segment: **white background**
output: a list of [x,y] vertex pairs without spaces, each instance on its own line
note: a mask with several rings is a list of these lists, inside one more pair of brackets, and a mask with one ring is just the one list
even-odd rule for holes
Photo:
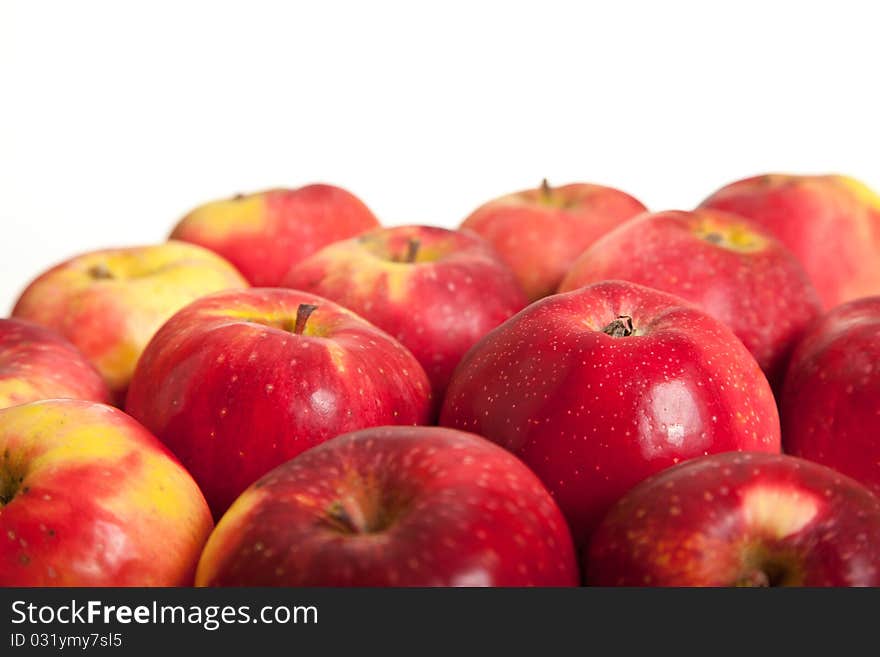
[[92,248],[161,241],[179,216],[201,201],[275,185],[296,186],[317,180],[339,184],[360,195],[386,223],[434,223],[454,227],[476,204],[502,193],[535,185],[545,176],[558,183],[582,180],[616,185],[638,196],[653,209],[689,208],[725,181],[770,170],[848,173],[880,188],[880,39],[872,2],[498,2],[221,2],[0,1],[0,316],[34,275],[62,258]]

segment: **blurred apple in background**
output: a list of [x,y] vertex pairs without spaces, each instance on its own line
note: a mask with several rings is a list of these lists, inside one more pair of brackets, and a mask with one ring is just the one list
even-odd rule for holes
[[810,322],[822,312],[822,304],[806,273],[793,255],[764,229],[736,215],[705,209],[691,212],[671,211],[643,215],[602,236],[579,257],[560,286],[562,293],[599,281],[617,278],[652,287],[681,297],[694,303],[732,329],[759,363],[775,390],[781,386],[790,353]]
[[452,372],[466,351],[489,331],[523,308],[527,302],[512,273],[486,241],[470,233],[425,226],[403,226],[373,231],[352,239],[330,245],[294,267],[284,280],[285,286],[315,293],[337,302],[361,315],[396,338],[412,352],[428,374],[437,402],[441,401]]
[[756,361],[727,327],[679,297],[627,282],[610,280],[536,302],[485,337],[464,358],[449,387],[440,420],[442,425],[481,434],[514,452],[545,482],[568,520],[576,543],[582,546],[608,507],[630,488],[649,475],[687,459],[715,452],[737,450],[780,451],[779,421],[772,392]]
[[198,585],[243,586],[576,586],[579,576],[570,533],[558,508],[540,481],[514,456],[479,436],[437,427],[380,427],[339,436],[274,469],[244,493],[227,512],[212,535],[200,561],[197,578]]
[[94,251],[75,257],[52,268],[35,279],[20,296],[13,310],[13,317],[29,320],[55,330],[75,345],[95,366],[108,384],[117,402],[121,403],[140,354],[157,329],[180,308],[203,295],[227,289],[246,287],[247,283],[233,266],[215,254],[198,246],[173,241],[158,245]]
[[183,218],[173,230],[171,237],[200,245],[219,253],[233,263],[254,286],[277,286],[291,266],[329,243],[348,238],[378,226],[379,222],[363,202],[346,190],[326,184],[313,184],[296,189],[273,189],[257,193],[237,195],[229,199],[206,203],[193,210]]
[[594,535],[585,568],[588,584],[629,586],[880,586],[880,501],[859,483],[826,467],[786,455],[727,453],[692,460],[648,479],[624,496],[609,512]]
[[325,299],[297,291],[272,288],[255,288],[216,294],[201,299],[181,310],[160,329],[141,357],[129,391],[126,410],[169,446],[199,483],[217,519],[255,479],[308,448],[344,432],[376,425],[427,423],[432,403],[428,378],[414,357],[398,342],[352,312]]
[[110,403],[110,393],[102,377],[81,353],[68,341],[49,329],[23,320],[13,319],[0,319],[0,408],[44,399],[70,398]]
[[880,495],[880,295],[850,302],[833,309],[811,328],[794,353],[786,380],[780,407],[783,431],[783,443],[787,452],[829,466],[862,482]]
[[851,299],[880,293],[880,197],[861,182],[848,177],[836,175],[805,175],[767,174],[735,182],[720,189],[703,202],[701,206],[735,213],[753,220],[765,227],[785,244],[803,264],[828,309]]
[[195,482],[159,441],[123,412],[105,405],[75,400],[53,400],[24,404],[0,410],[0,586],[191,586],[200,552],[212,528],[211,514]]
[[584,183],[573,183],[551,188],[546,179],[539,188],[513,193],[490,201],[477,209],[462,223],[461,228],[476,232],[488,240],[512,269],[528,297],[532,301],[555,292],[560,282],[578,255],[604,233],[646,210],[645,206],[633,197],[614,188]]

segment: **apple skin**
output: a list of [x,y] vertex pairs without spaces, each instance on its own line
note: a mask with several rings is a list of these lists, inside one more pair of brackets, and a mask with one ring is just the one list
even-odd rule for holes
[[160,442],[136,422],[114,407],[78,400],[46,400],[0,409],[0,586],[192,586],[197,560],[213,526],[208,506],[192,478]]
[[792,253],[762,228],[736,215],[703,209],[691,212],[669,211],[642,215],[601,237],[579,257],[560,286],[560,293],[603,280],[622,279],[659,289],[692,302],[732,329],[753,355],[776,391],[780,388],[791,352],[808,325],[822,313],[822,303],[808,276]]
[[809,330],[795,351],[787,375],[780,406],[785,452],[821,463],[858,480],[880,496],[880,295],[848,302],[830,311]]
[[[297,291],[274,288],[257,288],[213,294],[194,302],[173,316],[150,342],[138,364],[127,398],[126,411],[166,443],[197,480],[216,518],[220,517],[239,494],[263,474],[308,448],[344,432],[372,426],[392,424],[422,424],[428,421],[432,403],[428,379],[414,357],[397,341],[353,313],[325,299]],[[309,317],[301,334],[294,326],[300,304],[318,306]]]
[[588,584],[609,586],[880,586],[880,500],[861,484],[822,465],[783,454],[725,453],[695,459],[657,474],[630,491],[610,510],[593,537],[584,568]]
[[[735,450],[780,451],[779,421],[773,395],[758,365],[739,340],[723,324],[678,297],[628,282],[606,281],[538,301],[490,333],[467,354],[456,371],[442,409],[440,425],[481,434],[513,452],[543,480],[567,518],[577,545],[582,546],[609,506],[646,476],[685,460],[710,453]],[[602,331],[620,316],[632,317],[633,335],[614,337]]]
[[579,575],[570,533],[557,506],[536,476],[508,452],[476,435],[435,427],[377,427],[339,436],[274,469],[251,487],[231,507],[210,538],[197,569],[197,586],[577,586]]
[[0,319],[0,408],[45,399],[68,398],[110,403],[110,393],[102,377],[83,355],[70,342],[47,328],[20,319]]
[[541,187],[509,194],[485,203],[464,220],[460,228],[476,232],[489,241],[512,269],[530,301],[552,294],[576,258],[600,236],[647,209],[643,204],[631,196],[614,188],[588,183],[573,183],[551,188],[545,181]]
[[817,289],[827,309],[852,299],[880,293],[880,197],[861,182],[845,176],[835,175],[805,175],[767,174],[738,181],[724,187],[702,202],[702,206],[742,215],[762,225],[784,243],[801,262]]
[[119,405],[124,401],[125,392],[141,352],[157,329],[175,312],[198,297],[225,289],[246,287],[247,283],[231,264],[206,249],[181,242],[169,242],[158,245],[102,250],[86,253],[59,264],[37,277],[22,293],[13,310],[13,317],[32,321],[56,331],[75,345],[101,373]]
[[373,231],[352,239],[330,245],[294,267],[283,281],[285,286],[318,294],[349,308],[395,337],[410,350],[428,374],[437,402],[442,399],[453,371],[467,350],[489,331],[523,308],[528,304],[512,273],[486,241],[470,233],[426,226],[401,226]]
[[292,264],[298,262],[326,245],[377,227],[380,223],[366,205],[350,192],[335,186],[324,184],[312,184],[296,189],[273,189],[210,202],[194,209],[179,222],[170,237],[200,245],[218,253],[233,263],[254,286],[277,287]]

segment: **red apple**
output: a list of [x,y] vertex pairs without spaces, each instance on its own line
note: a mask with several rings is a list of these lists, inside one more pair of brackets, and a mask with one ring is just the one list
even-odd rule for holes
[[710,453],[734,450],[780,451],[779,422],[773,394],[757,363],[731,331],[712,317],[678,297],[628,282],[608,281],[538,301],[490,333],[466,355],[449,385],[440,424],[484,435],[518,455],[547,485],[569,522],[576,543],[581,546],[609,506],[646,476],[687,459]]
[[169,242],[164,244],[94,251],[77,256],[50,269],[39,276],[23,291],[12,312],[15,317],[32,321],[55,330],[73,343],[101,373],[110,388],[116,402],[121,404],[138,358],[155,331],[176,311],[201,296],[226,289],[246,287],[247,283],[231,264],[206,249],[181,242]]
[[780,406],[784,447],[787,452],[831,467],[862,482],[880,495],[880,295],[850,302],[834,309],[813,326],[796,349],[786,379]]
[[610,511],[595,533],[588,552],[585,570],[589,584],[612,586],[880,586],[880,501],[859,483],[828,468],[787,455],[725,453],[695,459],[651,477],[625,495]]
[[200,552],[212,528],[211,514],[195,482],[159,441],[123,412],[105,405],[77,400],[50,400],[24,404],[0,410],[0,586],[191,586]]
[[461,228],[477,232],[491,243],[514,272],[530,300],[535,300],[555,292],[560,282],[578,255],[606,232],[646,210],[645,206],[633,197],[614,188],[584,183],[575,183],[551,188],[545,179],[540,188],[513,193],[490,201],[478,208],[462,223]]
[[18,319],[0,319],[0,408],[43,399],[70,398],[110,403],[110,393],[100,374],[72,344],[56,333],[38,325]]
[[575,586],[579,579],[570,533],[558,508],[538,478],[511,454],[476,435],[435,427],[378,427],[339,436],[274,469],[246,491],[222,518],[206,547],[198,567],[197,585],[227,586]]
[[801,261],[816,287],[827,309],[854,298],[880,293],[880,197],[861,182],[839,175],[806,176],[777,174],[769,174],[738,181],[720,189],[703,202],[701,206],[736,213],[760,223],[784,243]]
[[754,356],[776,390],[781,385],[790,353],[810,322],[822,312],[821,302],[807,275],[797,260],[785,247],[762,228],[736,215],[710,210],[698,210],[692,212],[670,211],[644,215],[619,227],[598,240],[580,256],[560,286],[560,291],[567,291],[602,280],[623,279],[674,294],[694,303],[732,329]]
[[454,369],[466,351],[481,337],[525,306],[526,300],[513,275],[487,242],[470,233],[425,226],[404,226],[368,232],[359,237],[330,245],[293,268],[283,282],[286,286],[319,294],[356,312],[395,337],[411,351],[427,372],[437,401],[441,400]]
[[199,483],[217,519],[243,490],[269,470],[305,450],[343,432],[376,425],[426,423],[431,407],[430,387],[425,374],[411,354],[395,340],[355,314],[323,298],[291,290],[260,288],[211,295],[192,303],[169,320],[150,342],[139,362],[129,392],[126,410],[168,445]]
[[234,264],[254,286],[277,286],[292,264],[310,255],[327,244],[354,236],[379,225],[375,216],[356,196],[341,188],[324,184],[314,184],[295,189],[273,189],[211,202],[198,207],[185,216],[173,230],[171,237],[200,245],[220,254]]

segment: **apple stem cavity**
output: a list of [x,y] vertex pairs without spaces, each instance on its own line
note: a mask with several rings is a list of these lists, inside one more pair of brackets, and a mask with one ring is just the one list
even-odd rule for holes
[[742,576],[737,580],[736,585],[738,587],[756,587],[760,588],[771,587],[770,579],[765,571],[759,570],[754,570]]
[[[18,493],[21,486],[23,485],[24,477],[18,477],[8,473],[5,476],[0,474],[0,509],[12,501]],[[8,465],[9,455],[8,450],[4,454],[4,459]],[[28,490],[25,487],[25,492]]]
[[736,587],[775,587],[797,585],[802,585],[802,577],[797,568],[793,568],[773,558],[765,558],[758,564],[753,566],[739,577],[736,582]]
[[298,306],[293,332],[298,335],[303,334],[308,320],[311,315],[318,307],[318,305],[312,304],[307,304],[303,303]]
[[612,337],[627,337],[632,335],[634,331],[633,321],[631,316],[627,315],[620,315],[604,328],[602,332]]
[[88,270],[88,274],[92,279],[99,280],[109,280],[115,277],[105,263],[101,263],[92,266]]
[[349,533],[360,534],[370,533],[371,528],[367,518],[362,508],[354,499],[349,496],[334,502],[329,507],[327,512],[329,516],[339,528]]

